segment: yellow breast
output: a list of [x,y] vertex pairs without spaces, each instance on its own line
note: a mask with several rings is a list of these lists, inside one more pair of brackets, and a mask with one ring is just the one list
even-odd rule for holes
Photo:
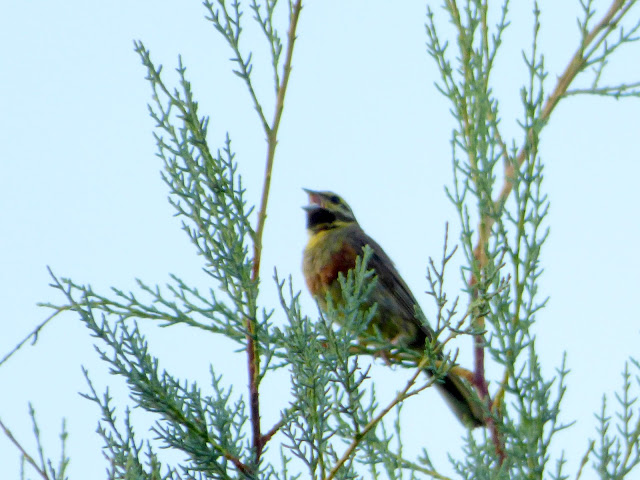
[[355,264],[358,253],[348,241],[348,232],[341,228],[337,228],[317,232],[310,236],[309,241],[304,251],[303,262],[303,270],[308,288],[323,309],[327,292],[331,292],[334,297],[339,295],[339,285],[337,279],[340,273],[346,274]]

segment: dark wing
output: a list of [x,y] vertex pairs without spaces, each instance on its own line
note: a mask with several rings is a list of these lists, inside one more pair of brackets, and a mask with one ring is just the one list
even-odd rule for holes
[[[379,298],[375,300],[379,302],[393,302],[393,305],[378,305],[381,307],[386,308],[400,315],[408,321],[416,323],[427,338],[432,338],[434,333],[430,326],[423,323],[426,321],[417,301],[395,267],[393,263],[381,246],[364,232],[358,224],[348,228],[353,228],[353,232],[346,236],[357,252],[362,252],[365,245],[369,245],[373,252],[368,264],[368,268],[376,272],[378,279],[378,287],[389,293],[383,299]],[[422,347],[425,339],[417,339],[420,345],[411,345]],[[425,321],[420,320],[421,316]]]
[[[377,302],[380,310],[384,310],[391,316],[399,316],[404,320],[418,326],[419,330],[423,335],[413,339],[409,347],[414,348],[422,348],[426,338],[433,339],[434,333],[430,326],[426,325],[426,321],[414,297],[384,250],[357,225],[353,225],[353,230],[346,236],[349,242],[357,252],[361,252],[366,244],[374,251],[369,261],[368,267],[377,273],[378,281],[376,288],[378,293],[373,300]],[[470,388],[455,374],[449,372],[436,385],[455,414],[465,426],[472,428],[486,425],[486,416],[482,402],[475,397]],[[430,375],[428,367],[425,371]]]

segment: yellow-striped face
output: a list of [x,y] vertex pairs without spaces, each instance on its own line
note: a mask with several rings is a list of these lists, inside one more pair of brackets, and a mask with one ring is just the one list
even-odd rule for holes
[[307,229],[312,233],[357,223],[357,221],[349,205],[338,195],[332,192],[326,191],[321,192],[304,189],[309,196],[309,206],[302,207],[307,211]]

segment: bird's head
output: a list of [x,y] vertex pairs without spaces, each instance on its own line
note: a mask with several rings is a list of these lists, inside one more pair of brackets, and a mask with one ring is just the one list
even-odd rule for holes
[[309,205],[302,207],[307,213],[307,229],[311,232],[315,232],[345,226],[351,224],[358,223],[349,205],[338,195],[329,191],[316,191],[305,189],[303,190],[309,195]]

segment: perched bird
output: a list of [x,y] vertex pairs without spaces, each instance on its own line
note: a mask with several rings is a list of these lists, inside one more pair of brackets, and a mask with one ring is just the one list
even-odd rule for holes
[[[424,350],[426,341],[433,339],[434,331],[419,318],[424,318],[414,297],[384,250],[362,230],[348,204],[337,193],[315,191],[304,189],[309,196],[309,205],[304,207],[307,214],[307,230],[310,237],[303,256],[303,271],[308,288],[322,310],[326,310],[326,296],[328,292],[335,301],[341,301],[342,297],[338,274],[346,275],[349,270],[355,267],[357,257],[362,254],[367,244],[373,251],[367,267],[375,272],[377,279],[375,287],[363,308],[367,308],[376,303],[378,308],[371,321],[383,337],[393,343],[420,352]],[[448,372],[446,376],[436,384],[454,413],[465,426],[472,428],[485,425],[484,407],[458,375]]]

